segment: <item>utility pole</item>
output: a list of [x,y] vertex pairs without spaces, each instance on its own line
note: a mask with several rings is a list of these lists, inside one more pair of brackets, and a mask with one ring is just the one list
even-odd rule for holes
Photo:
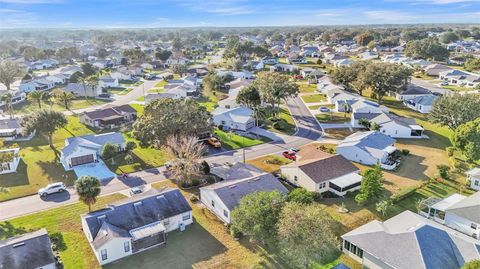
[[244,140],[245,142],[245,138],[246,137],[242,136],[242,141],[243,155],[243,161],[244,165],[246,161],[245,152],[245,144]]

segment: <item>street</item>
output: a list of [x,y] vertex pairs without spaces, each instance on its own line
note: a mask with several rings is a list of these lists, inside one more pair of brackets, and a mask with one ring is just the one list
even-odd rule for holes
[[[294,147],[296,148],[317,140],[321,138],[322,132],[321,128],[304,103],[297,97],[287,100],[287,105],[297,125],[297,132],[291,136],[285,136],[284,140],[275,141],[247,148],[224,152],[209,156],[204,159],[209,163],[222,163],[229,162],[231,163],[243,161],[243,153],[244,149],[246,159],[251,159],[266,155],[278,153]],[[32,213],[57,207],[78,201],[78,197],[73,188],[70,188],[68,193],[56,194],[43,199],[36,195],[29,196],[0,203],[0,221]],[[106,195],[129,189],[133,187],[166,180],[165,171],[164,167],[141,171],[129,174],[128,179],[114,179],[108,182],[103,183],[101,195]],[[118,104],[127,103],[143,95],[141,84],[122,98],[117,100]],[[156,81],[146,81],[145,89],[148,89],[146,85],[156,84]]]

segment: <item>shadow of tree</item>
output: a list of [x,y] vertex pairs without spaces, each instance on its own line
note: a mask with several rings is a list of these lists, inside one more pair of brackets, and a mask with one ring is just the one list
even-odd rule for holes
[[0,187],[7,187],[21,186],[28,185],[30,184],[27,172],[27,164],[22,160],[24,159],[20,159],[19,165],[18,165],[16,173],[12,173],[3,175],[0,178]]
[[28,232],[28,230],[23,227],[16,227],[12,225],[9,221],[5,221],[7,222],[0,223],[0,239],[3,239],[1,240],[8,238],[21,234]]

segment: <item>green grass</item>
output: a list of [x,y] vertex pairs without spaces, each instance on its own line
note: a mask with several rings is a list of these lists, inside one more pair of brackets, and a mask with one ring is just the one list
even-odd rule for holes
[[[69,109],[72,110],[81,109],[96,106],[102,105],[111,102],[107,100],[88,98],[90,99],[78,98],[69,105]],[[39,109],[37,103],[33,103],[28,100],[16,105],[14,105],[14,112],[17,114],[27,114]],[[58,111],[66,111],[65,107],[54,103],[42,103],[42,108],[47,108],[52,109]]]
[[307,83],[298,83],[299,87],[300,94],[301,93],[313,93],[315,92],[317,88],[316,84],[310,84],[310,85]]
[[236,134],[233,132],[229,133],[222,131],[215,127],[214,132],[214,136],[218,138],[220,141],[222,145],[222,147],[228,150],[233,150],[245,147],[249,147],[269,142],[271,141],[270,139],[263,137],[259,137],[259,139],[253,139],[248,137],[244,137]]
[[314,94],[312,95],[305,95],[301,96],[301,97],[305,103],[314,103],[326,101],[326,96],[322,94]]
[[203,95],[202,96],[194,100],[197,102],[202,106],[203,106],[210,112],[214,110],[218,105],[218,99],[215,95],[211,95],[207,96]]
[[325,113],[321,113],[316,115],[317,120],[322,123],[342,123],[349,122],[350,120],[350,114],[347,113],[347,114],[340,112],[341,113],[335,112],[329,112]]
[[125,95],[134,89],[129,87],[128,88],[122,87],[118,87],[116,88],[109,88],[108,91],[110,93],[118,95]]
[[327,104],[325,105],[317,105],[309,106],[308,108],[312,110],[317,110],[321,107],[326,107],[332,109],[336,108],[334,107],[336,106],[331,104]]
[[130,104],[130,106],[134,108],[137,112],[138,116],[141,116],[143,114],[145,107],[144,105],[136,104]]
[[271,173],[278,172],[280,171],[280,167],[284,165],[286,165],[292,162],[291,160],[287,159],[282,156],[274,155],[268,155],[266,156],[260,157],[255,159],[247,160],[247,163],[251,164],[260,169],[263,171]]
[[267,120],[264,122],[265,126],[264,127],[269,130],[272,131],[281,133],[289,135],[293,135],[294,134],[296,130],[296,126],[294,121],[287,108],[280,108],[279,119],[280,120],[275,121],[271,118]]
[[[46,228],[50,236],[55,235],[61,239],[63,248],[59,252],[65,268],[100,268],[100,267],[82,230],[80,215],[88,212],[88,207],[79,202],[73,204],[60,207],[20,217],[4,222],[0,222],[0,240],[43,228]],[[110,203],[125,198],[121,193],[107,196],[100,197],[91,210],[99,209]]]
[[456,85],[445,85],[447,86],[443,86],[441,87],[449,90],[458,92],[467,91],[473,91],[478,89],[472,88],[464,87]]
[[167,83],[168,85],[168,82],[164,80],[162,80],[156,84],[155,83],[155,87],[163,88]]

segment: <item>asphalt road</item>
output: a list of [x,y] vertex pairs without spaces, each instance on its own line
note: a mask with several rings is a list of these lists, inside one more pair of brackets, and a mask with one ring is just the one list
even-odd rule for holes
[[[238,162],[243,160],[243,154],[245,154],[245,159],[251,159],[266,155],[278,153],[293,147],[297,148],[321,138],[322,132],[321,128],[316,120],[302,101],[298,97],[287,100],[287,105],[297,125],[297,130],[295,134],[291,136],[287,136],[281,140],[233,151],[222,152],[214,155],[208,156],[205,160],[210,163]],[[78,196],[73,189],[69,189],[68,193],[55,194],[43,199],[36,195],[16,199],[0,203],[0,220],[5,220],[24,215],[72,203],[78,201]],[[102,189],[102,195],[106,195],[129,189],[135,186],[139,186],[156,182],[162,181],[167,179],[164,166],[159,168],[131,173],[127,179],[114,179],[108,182],[104,182]],[[143,95],[141,85],[123,97],[123,102],[127,103],[136,99]],[[146,81],[146,90],[148,85],[155,81]]]

